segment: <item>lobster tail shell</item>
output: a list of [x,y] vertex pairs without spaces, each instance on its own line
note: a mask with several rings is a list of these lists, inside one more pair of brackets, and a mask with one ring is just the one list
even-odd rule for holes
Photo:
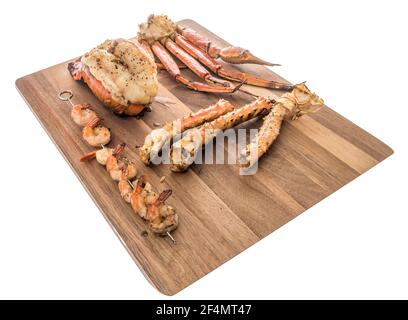
[[114,99],[109,91],[103,86],[101,82],[94,77],[91,73],[88,66],[79,60],[77,60],[68,64],[68,69],[73,79],[78,81],[82,81],[87,84],[90,89],[93,93],[104,105],[113,110],[114,113],[119,114],[123,114],[133,116],[140,114],[146,107],[145,105],[132,104],[128,105],[123,105],[116,101]]

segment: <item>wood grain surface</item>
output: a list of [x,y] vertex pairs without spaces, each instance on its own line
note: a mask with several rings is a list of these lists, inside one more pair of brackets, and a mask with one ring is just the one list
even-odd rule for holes
[[[67,70],[66,62],[16,80],[17,88],[52,140],[62,154],[148,280],[162,293],[172,295],[194,282],[255,243],[392,154],[392,150],[388,146],[327,107],[314,114],[284,124],[280,137],[260,163],[258,173],[253,176],[240,176],[238,165],[195,165],[186,174],[171,173],[165,165],[147,167],[139,160],[137,146],[142,145],[146,134],[158,123],[170,121],[211,104],[221,97],[226,98],[239,107],[250,101],[251,97],[241,93],[230,95],[205,94],[191,91],[176,83],[162,70],[159,75],[160,86],[159,95],[168,97],[176,103],[168,106],[153,102],[153,111],[144,115],[142,119],[117,117],[99,103],[86,86],[73,80]],[[146,225],[120,197],[116,183],[112,181],[102,166],[93,161],[85,164],[80,162],[78,158],[92,149],[81,139],[81,129],[71,120],[69,106],[57,98],[57,94],[66,88],[75,92],[74,103],[90,102],[103,118],[106,125],[112,129],[113,137],[112,146],[121,141],[128,143],[127,156],[136,162],[139,171],[147,174],[151,182],[159,191],[169,188],[173,189],[173,195],[168,202],[175,207],[180,217],[180,227],[173,233],[178,245],[173,245],[169,239],[156,236],[149,232],[145,237],[142,232],[148,230]],[[207,36],[220,46],[227,46],[226,42],[191,20],[184,20],[180,23],[191,27]],[[264,67],[247,65],[238,68],[277,80],[284,80]],[[251,92],[277,97],[281,92],[246,86]],[[259,124],[259,120],[250,122],[249,126],[254,127]],[[190,71],[184,71],[190,78],[194,78]],[[159,181],[162,176],[166,177],[164,184]],[[96,45],[91,43],[89,49]]]

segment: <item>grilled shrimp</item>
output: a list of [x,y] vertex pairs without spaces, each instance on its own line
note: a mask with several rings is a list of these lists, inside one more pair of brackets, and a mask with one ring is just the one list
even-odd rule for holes
[[111,138],[110,131],[109,129],[103,126],[97,124],[99,124],[101,120],[99,117],[94,117],[83,129],[82,136],[83,134],[83,139],[89,144],[92,146],[97,147],[95,146],[105,145],[109,143]]
[[102,146],[102,148],[96,151],[93,151],[87,154],[80,158],[80,161],[83,162],[88,161],[92,159],[96,158],[97,162],[105,167],[108,157],[112,155],[113,149],[111,148],[106,147]]
[[71,112],[71,117],[75,123],[82,127],[87,125],[93,118],[97,117],[97,116],[96,112],[91,109],[91,105],[89,104],[80,104],[72,107]]
[[133,209],[141,218],[146,219],[147,215],[146,194],[145,188],[146,186],[145,177],[143,174],[137,181],[134,189],[131,195],[130,200],[131,205]]
[[164,235],[173,230],[177,227],[178,223],[178,216],[175,212],[174,208],[164,203],[170,196],[172,194],[172,190],[164,190],[147,208],[147,219],[149,222],[149,226],[152,231],[157,234]]
[[118,156],[123,152],[125,147],[125,143],[122,143],[115,148],[112,153],[107,159],[106,164],[106,168],[111,177],[115,181],[120,181],[122,174],[122,168],[125,167],[127,168],[127,179],[130,180],[134,178],[137,174],[137,170],[135,165],[127,159],[120,159]]
[[134,186],[132,182],[128,179],[128,167],[126,166],[122,168],[122,172],[118,185],[119,190],[122,197],[127,203],[130,203],[131,197],[133,190]]

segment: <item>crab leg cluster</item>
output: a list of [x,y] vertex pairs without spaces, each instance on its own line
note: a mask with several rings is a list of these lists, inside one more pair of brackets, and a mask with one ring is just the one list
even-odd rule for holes
[[[177,25],[164,15],[151,15],[146,23],[140,25],[138,36],[138,41],[160,61],[160,65],[166,69],[172,78],[193,90],[205,92],[222,93],[230,93],[234,92],[240,88],[243,83],[247,84],[279,90],[291,90],[292,86],[289,84],[261,78],[248,73],[242,72],[235,69],[227,68],[216,60],[219,58],[228,63],[237,64],[252,63],[272,66],[277,64],[270,63],[254,56],[248,50],[237,47],[229,47],[221,49],[217,47],[209,40],[192,29]],[[179,60],[196,75],[208,83],[203,83],[192,81],[183,76],[178,65],[173,58],[172,55]],[[238,82],[237,84],[232,83],[231,81]]]
[[[283,120],[288,119],[294,120],[303,115],[317,111],[324,103],[322,99],[308,89],[304,83],[295,86],[291,92],[283,95],[277,100],[262,97],[236,110],[228,101],[220,100],[216,104],[184,118],[169,123],[159,129],[154,130],[146,137],[144,145],[140,149],[141,158],[145,164],[149,164],[152,156],[157,155],[162,149],[165,144],[173,140],[170,150],[170,169],[174,172],[185,172],[194,161],[200,149],[225,130],[231,128],[258,117],[265,116],[263,123],[255,137],[240,153],[241,157],[240,166],[249,167],[258,161],[260,157],[266,153],[279,134]],[[176,135],[182,134],[179,140],[175,139]]]
[[201,126],[188,131],[182,139],[173,144],[170,153],[171,164],[170,169],[174,172],[185,172],[193,162],[200,148],[208,143],[224,130],[231,128],[256,117],[264,115],[274,106],[274,100],[261,97],[249,104],[243,107],[230,112],[210,122],[206,123]]

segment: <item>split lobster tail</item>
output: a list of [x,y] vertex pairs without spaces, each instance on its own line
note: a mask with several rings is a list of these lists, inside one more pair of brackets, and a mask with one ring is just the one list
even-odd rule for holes
[[119,103],[115,101],[109,91],[103,86],[101,82],[94,77],[91,73],[88,66],[79,60],[68,63],[68,70],[74,80],[78,81],[82,81],[87,84],[90,89],[93,93],[103,104],[112,109],[114,113],[119,114],[125,114],[131,116],[137,115],[143,111],[146,107],[145,105],[133,104],[126,106]]

